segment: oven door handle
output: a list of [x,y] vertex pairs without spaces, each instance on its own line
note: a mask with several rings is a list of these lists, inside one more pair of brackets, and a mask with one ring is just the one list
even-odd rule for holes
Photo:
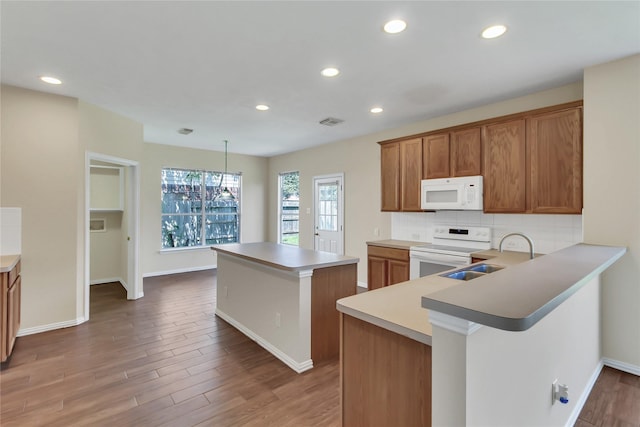
[[435,253],[430,253],[426,254],[423,252],[416,252],[410,251],[410,259],[414,259],[419,261],[428,262],[446,265],[457,266],[466,265],[470,264],[470,257],[455,256],[451,255]]

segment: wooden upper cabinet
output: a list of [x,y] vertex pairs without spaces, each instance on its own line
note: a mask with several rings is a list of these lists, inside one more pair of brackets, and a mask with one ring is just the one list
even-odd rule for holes
[[423,173],[423,179],[447,178],[451,176],[450,171],[450,144],[449,133],[442,133],[444,134],[428,135],[423,140],[423,164],[424,168]]
[[381,211],[421,211],[420,200],[420,188],[422,176],[422,138],[416,138],[405,140],[381,144]]
[[422,171],[422,138],[417,138],[409,140],[400,141],[400,177],[401,199],[401,211],[421,211],[421,202],[420,198]]
[[464,176],[470,176],[481,175],[482,169],[482,155],[481,130],[480,126],[468,129],[462,130],[451,133],[450,150],[451,162],[451,176],[455,177]]
[[381,146],[381,211],[400,211],[400,147],[399,143],[388,143]]
[[381,142],[382,152],[382,211],[420,211],[420,179],[429,179],[483,175],[484,213],[497,213],[581,214],[583,202],[583,167],[582,100],[568,103],[439,130],[405,139]]
[[526,133],[525,118],[516,120],[487,125],[482,128],[482,149],[484,157],[484,211],[488,213],[525,212],[527,208],[526,203],[527,172],[526,157]]
[[574,108],[567,110],[548,113],[534,116],[528,119],[527,134],[531,175],[531,213],[561,213],[580,214],[582,209],[582,108]]
[[481,131],[480,127],[475,127],[452,132],[430,135],[423,138],[423,179],[429,179],[481,175],[482,157]]

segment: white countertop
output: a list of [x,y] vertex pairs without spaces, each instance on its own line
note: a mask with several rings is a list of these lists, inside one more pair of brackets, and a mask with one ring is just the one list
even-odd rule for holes
[[[577,244],[550,254],[533,259],[470,281],[462,285],[423,296],[422,307],[473,322],[509,331],[520,331],[527,330],[587,283],[624,255],[627,248],[584,244]],[[493,263],[493,259],[487,262]]]
[[579,244],[548,255],[538,256],[530,261],[528,253],[490,250],[473,254],[488,259],[479,263],[500,265],[506,268],[469,281],[464,281],[441,277],[441,273],[366,292],[338,300],[336,305],[339,311],[375,325],[426,344],[431,345],[432,328],[428,318],[429,310],[433,310],[496,328],[514,331],[524,330],[529,328],[575,292],[584,284],[608,267],[625,253],[626,248]]
[[321,268],[358,263],[359,258],[305,249],[295,246],[278,244],[269,242],[258,242],[256,243],[213,245],[211,249],[223,254],[234,256],[247,260],[279,269],[290,271],[312,270],[317,268]]
[[[393,285],[347,297],[337,301],[337,309],[344,313],[431,346],[432,327],[428,319],[428,311],[421,306],[421,298],[427,295],[459,286],[467,282],[442,277],[438,274]],[[508,266],[529,260],[529,254],[521,252],[504,252],[492,251],[486,253],[487,257],[493,257],[484,263]]]
[[0,256],[0,273],[10,272],[16,265],[20,260],[21,256],[19,255],[4,255]]

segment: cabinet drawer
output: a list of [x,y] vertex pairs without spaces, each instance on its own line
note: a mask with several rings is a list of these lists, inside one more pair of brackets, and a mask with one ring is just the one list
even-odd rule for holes
[[9,272],[9,279],[7,285],[9,289],[14,283],[20,274],[20,267],[21,265],[19,260],[18,262],[14,268]]
[[384,247],[368,245],[368,256],[375,256],[383,258],[404,261],[409,261],[409,250],[393,248]]

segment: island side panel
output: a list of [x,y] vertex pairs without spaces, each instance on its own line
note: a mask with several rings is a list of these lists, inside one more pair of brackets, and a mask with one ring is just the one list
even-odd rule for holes
[[218,253],[218,260],[216,307],[216,314],[225,320],[265,348],[298,373],[313,367],[311,358],[310,317],[311,271],[303,273],[278,270],[234,256]]
[[315,269],[312,276],[311,305],[311,356],[314,364],[325,360],[339,357],[340,334],[339,329],[339,313],[336,307],[337,300],[357,293],[357,263],[347,265]]
[[341,313],[341,389],[342,427],[407,426],[431,426],[431,347],[390,331]]

